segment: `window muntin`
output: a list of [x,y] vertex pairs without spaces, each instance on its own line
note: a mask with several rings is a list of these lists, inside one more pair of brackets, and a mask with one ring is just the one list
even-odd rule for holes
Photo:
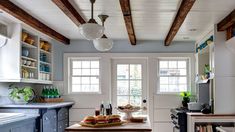
[[189,76],[188,69],[188,59],[160,59],[159,62],[159,71],[158,75],[159,79],[159,87],[158,92],[161,93],[176,93],[186,91],[188,90],[188,81]]
[[87,58],[89,59],[71,59],[70,68],[70,92],[73,93],[96,93],[100,92],[100,64],[99,59],[91,59]]
[[117,102],[117,106],[121,106],[129,104],[136,106],[141,106],[142,100],[142,65],[140,64],[117,64]]

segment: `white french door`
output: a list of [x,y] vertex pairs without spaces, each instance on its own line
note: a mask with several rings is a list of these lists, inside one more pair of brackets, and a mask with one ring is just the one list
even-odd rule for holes
[[113,59],[112,62],[112,102],[115,107],[119,106],[123,106],[129,104],[130,104],[134,106],[143,106],[147,107],[147,85],[146,81],[147,75],[147,60],[143,59]]

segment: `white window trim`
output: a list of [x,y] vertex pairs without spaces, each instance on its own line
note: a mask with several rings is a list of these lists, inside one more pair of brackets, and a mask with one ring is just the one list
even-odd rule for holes
[[[69,87],[66,90],[66,94],[76,95],[76,94],[80,95],[95,94],[100,94],[102,93],[101,84],[102,77],[101,76],[101,64],[100,62],[101,58],[99,57],[78,57],[72,56],[74,57],[66,57],[66,59],[65,59],[67,63],[65,63],[65,67],[66,67],[64,70],[64,72],[66,76],[65,78],[66,78],[65,84],[67,84],[65,85]],[[71,72],[70,74],[72,66],[71,65],[73,64],[71,64],[73,60],[90,60],[88,61],[95,60],[99,60],[99,92],[72,92],[72,85]]]
[[157,94],[162,95],[179,95],[180,92],[160,92],[160,80],[159,69],[160,71],[159,64],[160,60],[165,60],[169,61],[178,60],[176,61],[181,60],[187,60],[187,73],[186,77],[188,78],[187,81],[187,91],[193,92],[191,87],[192,85],[192,71],[193,67],[192,66],[190,57],[159,57],[157,60]]
[[[196,92],[194,83],[195,73],[195,65],[194,67],[195,62],[195,58],[194,53],[64,53],[63,58],[63,62],[64,66],[63,67],[64,71],[63,69],[64,76],[63,74],[64,82],[64,95],[68,95],[72,93],[68,93],[68,70],[67,72],[68,66],[68,58],[77,57],[95,57],[93,58],[99,57],[100,59],[101,71],[100,75],[101,87],[101,94],[103,94],[102,89],[103,91],[103,87],[111,87],[111,60],[114,59],[121,59],[126,58],[124,59],[131,58],[146,58],[148,59],[147,66],[148,64],[148,69],[147,73],[149,79],[153,78],[155,78],[150,81],[147,82],[151,92],[149,93],[159,94],[157,93],[158,85],[157,79],[158,59],[161,58],[171,58],[175,57],[179,58],[180,57],[185,58],[189,58],[189,71],[192,71],[189,76],[190,77],[189,81],[190,81],[189,87],[189,91],[191,91],[193,95]],[[165,96],[166,94],[173,95],[179,94],[177,93],[166,93]],[[105,69],[101,66],[103,65],[106,69]],[[150,68],[153,71],[149,71]],[[102,64],[105,63],[104,65]]]

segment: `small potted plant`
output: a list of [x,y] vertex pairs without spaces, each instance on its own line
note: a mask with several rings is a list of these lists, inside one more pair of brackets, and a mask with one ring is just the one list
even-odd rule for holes
[[33,89],[29,86],[21,87],[14,86],[12,83],[9,87],[10,90],[11,88],[11,93],[10,91],[9,96],[15,104],[25,104],[32,100],[34,95]]
[[180,95],[182,98],[182,103],[183,107],[187,108],[188,106],[189,101],[190,103],[190,99],[191,93],[189,92],[181,92]]

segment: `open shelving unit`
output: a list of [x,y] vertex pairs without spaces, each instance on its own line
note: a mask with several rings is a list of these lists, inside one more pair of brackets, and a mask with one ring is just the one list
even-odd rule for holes
[[[39,35],[31,31],[31,32],[25,29],[22,29],[21,48],[21,81],[24,82],[40,83],[51,84],[52,82],[52,56],[52,45],[44,38],[43,38]],[[22,36],[26,34],[31,40],[32,38],[33,42],[29,43],[31,41],[27,41],[27,37],[25,40]]]
[[40,68],[39,79],[42,80],[51,80],[52,76],[52,49],[52,45],[47,41],[42,38],[39,39],[40,46],[39,50],[40,54],[39,61],[40,59]]

